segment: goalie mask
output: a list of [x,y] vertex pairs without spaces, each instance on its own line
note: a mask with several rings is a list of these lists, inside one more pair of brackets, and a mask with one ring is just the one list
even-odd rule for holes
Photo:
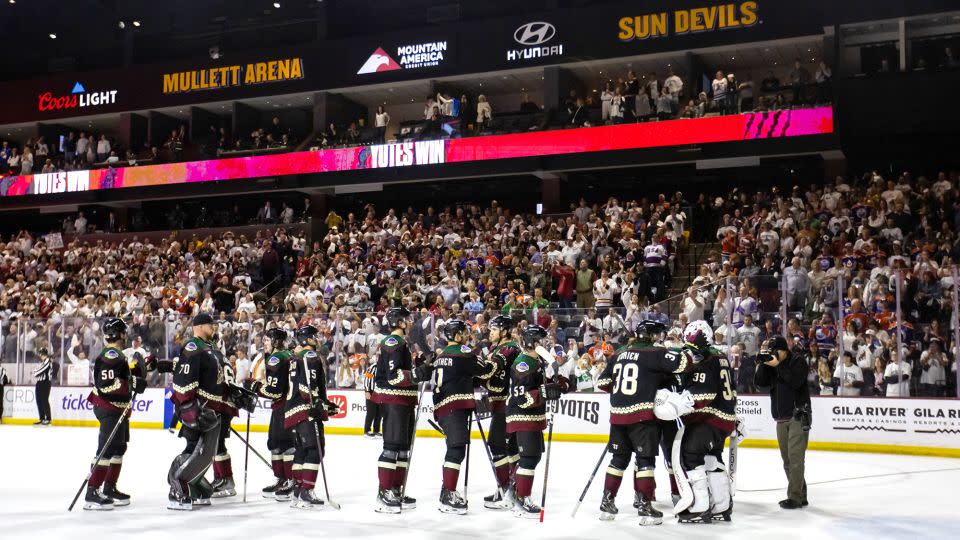
[[694,349],[702,354],[705,354],[713,342],[713,330],[707,322],[702,320],[689,323],[684,330],[684,342],[685,346]]

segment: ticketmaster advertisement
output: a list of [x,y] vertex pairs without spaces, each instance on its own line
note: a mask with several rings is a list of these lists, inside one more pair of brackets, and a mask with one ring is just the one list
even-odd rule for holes
[[[811,448],[818,449],[960,456],[960,400],[944,399],[929,399],[812,397],[813,424],[810,433]],[[609,399],[605,393],[572,393],[547,407],[554,419],[554,435],[557,440],[582,441],[605,441],[609,430]],[[737,412],[747,434],[743,446],[772,446],[776,440],[776,423],[770,414],[769,396],[761,395],[738,396]],[[97,421],[87,398],[91,389],[82,387],[54,387],[51,392],[50,402],[54,425],[95,426]],[[325,423],[331,433],[361,434],[366,413],[366,400],[363,392],[354,390],[330,390],[327,397],[339,406],[339,411]],[[169,390],[150,388],[134,401],[131,421],[134,428],[156,428],[169,426],[173,410]],[[5,423],[31,423],[38,418],[34,388],[30,386],[8,386],[3,393]],[[267,431],[272,402],[262,398],[250,418],[252,431]],[[424,392],[418,428],[425,435],[435,434],[428,421],[433,415],[432,393]],[[242,411],[233,424],[239,430],[245,429],[247,412]]]

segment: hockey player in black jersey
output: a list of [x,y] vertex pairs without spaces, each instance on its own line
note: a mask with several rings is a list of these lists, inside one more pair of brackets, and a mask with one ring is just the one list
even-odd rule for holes
[[535,350],[541,341],[547,337],[546,329],[538,325],[529,325],[522,330],[520,337],[523,350],[515,359],[510,369],[510,388],[507,406],[507,432],[515,437],[520,457],[515,478],[515,487],[516,499],[513,511],[517,517],[535,519],[539,517],[540,507],[530,499],[536,467],[544,451],[543,432],[547,425],[546,412],[546,401],[558,400],[562,390],[558,383],[548,382],[545,376],[543,363]]
[[94,409],[94,413],[100,423],[97,456],[103,451],[109,437],[118,423],[123,423],[100,461],[96,463],[87,486],[84,510],[109,510],[116,506],[124,506],[130,504],[130,497],[117,489],[116,485],[129,438],[129,406],[134,394],[143,392],[146,387],[145,379],[132,374],[123,352],[127,326],[123,321],[117,318],[106,319],[102,326],[105,346],[93,363],[94,387],[88,398]]
[[597,389],[610,393],[611,411],[611,425],[608,450],[613,455],[606,473],[600,520],[613,520],[618,512],[615,499],[631,457],[636,454],[636,468],[634,474],[635,498],[641,525],[660,525],[663,513],[653,508],[652,503],[655,499],[655,464],[660,436],[660,425],[654,414],[654,401],[663,376],[681,373],[688,368],[687,357],[654,345],[654,336],[664,330],[662,324],[652,321],[641,321],[636,327],[634,336],[627,345],[614,352],[597,382]]
[[274,498],[279,501],[288,501],[295,486],[293,471],[295,444],[293,433],[284,427],[284,407],[289,387],[289,371],[292,354],[285,347],[287,332],[280,328],[273,328],[265,332],[265,346],[268,352],[264,370],[264,381],[249,379],[244,386],[264,398],[271,400],[271,414],[269,426],[267,446],[271,453],[271,463],[276,481],[262,490],[263,498]]
[[389,308],[385,316],[391,333],[383,339],[380,346],[374,382],[374,399],[381,405],[383,413],[383,450],[378,461],[378,473],[379,485],[376,512],[396,514],[402,510],[416,508],[416,500],[406,495],[404,488],[415,426],[414,410],[417,405],[419,383],[430,380],[434,366],[426,362],[416,366],[405,338],[410,324],[410,312],[405,308]]
[[493,375],[497,368],[496,364],[482,360],[468,344],[468,327],[462,320],[450,319],[443,327],[442,332],[448,343],[433,362],[436,384],[433,391],[434,417],[443,429],[447,449],[442,469],[442,485],[439,510],[445,513],[466,514],[468,504],[457,491],[460,468],[466,454],[466,446],[470,436],[469,424],[476,405],[474,397],[474,378],[485,381]]
[[513,492],[511,486],[514,468],[519,459],[517,452],[515,437],[508,437],[506,430],[506,404],[509,393],[509,372],[514,360],[521,352],[519,345],[512,338],[512,330],[516,322],[508,316],[498,315],[488,322],[490,345],[489,359],[496,365],[496,371],[486,382],[490,407],[491,418],[488,436],[488,442],[494,465],[496,480],[499,488],[497,492],[484,498],[484,507],[492,509],[513,509]]
[[734,430],[736,423],[736,394],[732,370],[727,359],[709,345],[713,342],[712,328],[704,321],[694,321],[688,325],[684,332],[685,348],[691,351],[695,359],[694,366],[684,377],[684,393],[689,393],[694,403],[692,410],[682,412],[686,429],[681,444],[681,464],[686,472],[693,492],[693,500],[688,508],[677,508],[679,521],[683,523],[710,523],[715,516],[730,521],[731,497],[730,481],[722,461],[722,453],[725,439]]
[[193,337],[185,343],[173,373],[173,400],[181,421],[179,436],[187,440],[186,448],[172,461],[168,476],[170,487],[168,510],[192,510],[194,505],[208,505],[214,489],[203,476],[217,453],[220,423],[220,418],[215,407],[219,407],[222,394],[222,385],[217,379],[223,375],[209,339],[214,335],[214,322],[208,314],[199,314],[192,321]]
[[296,444],[293,472],[296,484],[291,507],[303,509],[325,509],[332,508],[316,495],[314,491],[321,460],[325,452],[325,440],[322,422],[337,412],[338,407],[327,399],[326,388],[326,369],[322,359],[316,354],[318,329],[311,325],[305,325],[295,330],[295,338],[298,345],[289,364],[289,386],[284,408],[284,427],[293,431]]
[[[212,498],[232,497],[236,495],[235,483],[233,478],[231,457],[226,446],[226,440],[231,434],[231,420],[239,415],[234,392],[236,385],[235,374],[232,366],[220,350],[213,346],[210,352],[215,358],[219,367],[220,374],[217,379],[218,385],[218,391],[209,397],[208,406],[216,411],[220,417],[217,451],[213,463],[214,480],[212,484],[213,491]],[[211,341],[216,344],[217,338],[212,336]]]

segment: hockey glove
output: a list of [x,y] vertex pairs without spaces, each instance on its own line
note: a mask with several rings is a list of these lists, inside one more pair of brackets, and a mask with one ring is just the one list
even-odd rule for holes
[[257,380],[253,379],[249,379],[243,382],[243,387],[249,391],[259,395],[263,386],[262,381]]
[[144,360],[144,365],[147,371],[152,371],[158,369],[158,362],[156,358],[153,354],[149,354]]
[[147,386],[146,380],[142,378],[134,376],[135,377],[131,377],[131,390],[136,393],[139,394],[143,393]]
[[554,401],[559,399],[561,394],[561,390],[559,385],[555,383],[547,383],[540,387],[541,393],[545,401]]
[[340,408],[337,404],[332,402],[328,400],[324,400],[321,404],[325,411],[328,416],[334,416],[340,413]]
[[429,380],[432,375],[434,367],[431,363],[425,363],[418,366],[414,369],[412,374],[415,382],[417,383]]
[[736,440],[738,444],[743,441],[746,437],[746,429],[745,424],[741,418],[737,418],[735,425],[734,432],[732,433],[731,438]]

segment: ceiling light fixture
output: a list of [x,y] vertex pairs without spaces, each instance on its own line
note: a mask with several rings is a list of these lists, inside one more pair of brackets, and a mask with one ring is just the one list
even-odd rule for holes
[[279,9],[281,6],[280,2],[274,2],[273,4],[274,8]]
[[136,20],[135,20],[131,23],[136,27],[140,27],[141,25],[140,21]]
[[121,29],[125,29],[126,25],[124,21],[123,22],[122,20],[118,22],[118,27]]
[[57,39],[57,35],[54,33],[50,33],[49,36],[50,39]]

